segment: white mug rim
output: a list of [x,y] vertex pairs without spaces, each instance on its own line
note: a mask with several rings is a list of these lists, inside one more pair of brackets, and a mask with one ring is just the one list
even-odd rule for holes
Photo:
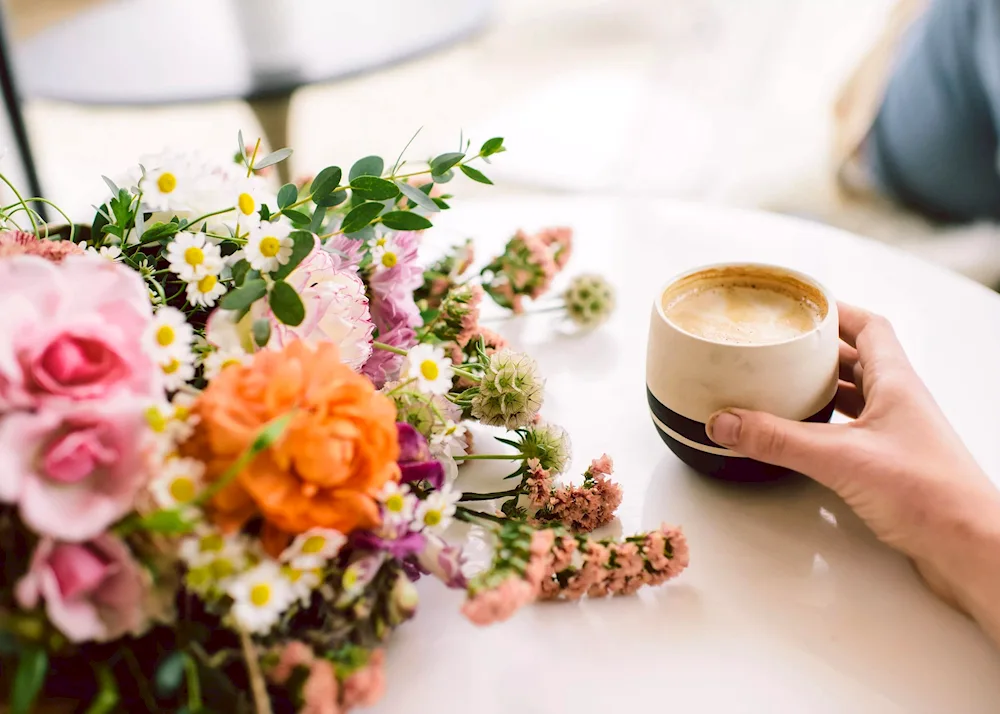
[[[744,349],[770,348],[791,344],[808,338],[820,330],[832,320],[837,313],[835,300],[830,290],[822,283],[812,276],[789,267],[768,263],[740,261],[736,262],[722,262],[698,266],[675,275],[662,285],[658,291],[654,302],[657,315],[669,327],[694,340],[725,348]],[[665,315],[663,307],[663,295],[675,283],[687,277],[704,271],[727,268],[747,268],[781,272],[811,285],[821,292],[827,301],[826,315],[810,330],[799,335],[777,342],[755,343],[737,343],[712,340],[686,331],[673,322]]]

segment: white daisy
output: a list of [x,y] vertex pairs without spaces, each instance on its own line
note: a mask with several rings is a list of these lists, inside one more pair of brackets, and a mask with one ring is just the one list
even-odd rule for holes
[[372,250],[372,263],[376,271],[389,270],[396,266],[399,260],[399,256],[395,245],[391,238],[385,236],[381,236],[375,240]]
[[189,282],[197,280],[208,275],[218,275],[222,268],[223,262],[219,248],[207,239],[205,235],[200,233],[181,232],[176,234],[167,246],[166,252],[170,270],[183,280]]
[[334,529],[318,528],[313,528],[298,535],[292,543],[280,556],[280,562],[289,564],[296,569],[312,569],[324,567],[330,559],[337,555],[347,539],[342,533]]
[[211,567],[216,576],[223,578],[229,577],[245,569],[250,564],[249,542],[246,536],[240,535],[225,536],[210,527],[202,526],[196,530],[195,534],[184,539],[179,546],[179,554],[184,563],[190,568]]
[[422,391],[434,394],[446,394],[452,386],[453,370],[451,360],[445,356],[444,348],[427,344],[418,344],[409,350],[403,368],[403,380],[416,379],[417,384]]
[[416,497],[411,493],[408,485],[390,481],[385,484],[378,497],[382,505],[384,525],[388,527],[407,525],[413,520],[417,503]]
[[447,486],[442,489],[431,493],[425,500],[421,502],[417,510],[416,519],[421,525],[429,530],[439,531],[445,529],[450,523],[456,511],[456,505],[462,493]]
[[273,207],[276,203],[274,194],[267,190],[266,182],[258,176],[247,177],[243,176],[236,180],[232,185],[233,203],[236,207],[237,225],[244,227],[259,221],[259,213],[261,206],[270,203]]
[[468,430],[464,424],[447,419],[442,427],[434,432],[431,439],[431,445],[435,452],[442,453],[452,456],[465,455],[468,444],[466,437]]
[[296,599],[292,584],[282,574],[279,565],[271,560],[265,560],[255,567],[233,579],[227,586],[226,591],[234,601],[230,613],[231,617],[240,628],[252,633],[264,634],[270,631],[279,618]]
[[173,458],[166,461],[163,465],[160,473],[150,484],[150,491],[157,504],[163,508],[173,508],[186,506],[194,500],[203,487],[204,464],[194,459],[188,458]]
[[196,178],[196,172],[192,171],[189,160],[185,157],[175,154],[168,153],[158,156],[145,158],[142,162],[145,169],[144,174],[137,184],[142,194],[142,210],[146,213],[183,210],[188,208],[188,200],[192,186]]
[[296,599],[300,601],[303,605],[308,605],[314,590],[319,586],[322,581],[322,572],[319,568],[307,569],[297,569],[291,566],[285,565],[281,567],[282,575],[287,579],[290,584]]
[[164,389],[172,392],[181,388],[194,377],[194,354],[190,349],[183,353],[175,353],[159,363],[162,376]]
[[207,274],[199,279],[192,281],[187,284],[186,293],[188,302],[192,305],[198,305],[208,307],[213,306],[218,298],[228,290],[225,285],[215,274]]
[[196,418],[191,416],[191,411],[197,399],[195,395],[183,392],[178,392],[171,400],[171,406],[173,410],[172,417],[174,421],[188,422],[192,421]]
[[351,602],[364,591],[378,573],[387,555],[381,552],[374,555],[364,557],[350,564],[344,572],[341,582],[342,593],[336,602],[337,606],[342,607]]
[[290,224],[280,220],[275,222],[267,222],[255,221],[248,226],[249,232],[248,241],[244,249],[251,267],[263,273],[269,273],[275,271],[282,265],[288,263],[292,253],[293,241],[289,236],[292,229]]
[[99,250],[90,245],[86,249],[87,254],[114,262],[120,262],[123,256],[121,249],[115,245],[111,245],[107,246],[102,246]]
[[157,310],[144,335],[144,343],[147,353],[159,364],[167,363],[171,358],[184,356],[190,353],[193,331],[182,312],[176,308],[163,306]]
[[204,375],[207,380],[213,380],[224,368],[238,364],[245,364],[249,362],[252,357],[241,348],[233,348],[229,349],[219,349],[211,351],[205,355],[203,361]]

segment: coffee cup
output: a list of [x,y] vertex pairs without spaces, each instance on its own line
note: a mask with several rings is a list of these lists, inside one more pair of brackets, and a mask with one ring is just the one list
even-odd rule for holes
[[807,275],[779,266],[748,263],[710,265],[685,272],[669,281],[657,294],[652,311],[647,354],[647,397],[653,422],[663,441],[682,461],[703,474],[734,481],[768,481],[787,475],[787,470],[750,459],[711,441],[705,429],[711,415],[724,408],[741,408],[767,412],[787,419],[826,423],[832,415],[838,383],[839,331],[836,301],[827,289]]

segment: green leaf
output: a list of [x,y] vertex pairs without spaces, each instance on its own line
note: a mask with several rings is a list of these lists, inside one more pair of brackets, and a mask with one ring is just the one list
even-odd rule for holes
[[310,221],[308,228],[310,232],[319,234],[325,222],[327,213],[327,208],[321,206],[317,206]]
[[237,287],[242,286],[250,268],[249,262],[245,259],[241,259],[231,266],[231,272],[234,282]]
[[329,194],[329,195],[314,201],[317,206],[324,207],[334,207],[343,203],[348,197],[348,193],[345,191],[337,191]]
[[11,632],[4,630],[0,630],[0,657],[13,655],[20,651],[20,645],[16,637]]
[[48,657],[44,649],[37,647],[32,647],[23,650],[20,655],[9,698],[10,714],[29,714],[45,680],[48,668]]
[[[400,192],[416,205],[430,212],[437,212],[439,209],[431,198],[419,188],[411,185],[403,181],[396,181],[396,185]],[[432,186],[434,184],[426,184]]]
[[432,178],[435,183],[448,183],[453,179],[454,175],[453,171],[450,170],[441,174],[432,174]]
[[424,310],[426,311],[421,312],[421,316],[422,322],[426,325],[436,319],[440,313],[440,310],[436,309]]
[[447,210],[450,209],[450,205],[444,200],[440,198],[435,198],[431,200],[433,200],[436,206],[443,210]]
[[398,196],[400,192],[396,185],[390,181],[373,176],[364,175],[352,180],[350,185],[353,190],[366,199],[375,201],[388,200],[392,199]]
[[308,231],[297,230],[290,233],[289,237],[293,239],[293,244],[292,253],[287,263],[281,266],[270,275],[276,280],[281,280],[288,276],[311,252],[315,246],[316,240],[313,234]]
[[272,287],[269,299],[270,306],[276,318],[286,325],[295,326],[300,325],[305,316],[305,308],[299,296],[293,287],[284,281],[276,281]]
[[292,223],[300,226],[309,224],[311,218],[307,214],[295,209],[286,209],[282,211],[282,215],[283,215],[293,222]]
[[385,214],[382,219],[382,223],[388,227],[397,230],[422,230],[432,227],[432,223],[426,218],[410,211],[393,211]]
[[480,150],[480,154],[485,157],[488,156],[505,151],[505,147],[503,147],[503,138],[499,137],[495,137],[485,141]]
[[265,347],[270,339],[271,333],[271,322],[265,318],[257,318],[252,325],[252,333],[255,343],[260,347]]
[[268,221],[270,218],[270,209],[266,204],[262,204],[259,213],[260,217],[262,221]]
[[172,509],[155,511],[141,518],[135,526],[134,530],[140,530],[154,533],[171,534],[181,534],[191,532],[195,525],[183,517],[179,511]]
[[334,189],[339,187],[342,176],[342,170],[336,166],[330,166],[321,170],[312,181],[310,187],[312,198],[315,204],[320,199],[329,196]]
[[384,207],[383,204],[376,202],[366,202],[352,209],[345,217],[340,229],[345,233],[353,233],[363,228],[371,223],[382,211]]
[[176,650],[165,657],[157,668],[154,681],[157,694],[162,697],[169,697],[177,691],[184,679],[187,656],[185,652]]
[[280,188],[277,195],[277,204],[280,209],[284,209],[295,203],[298,198],[298,189],[294,184],[288,183]]
[[476,169],[466,165],[461,165],[459,168],[466,176],[473,180],[484,184],[493,185],[493,182],[481,172]]
[[142,235],[142,242],[144,243],[171,237],[177,233],[180,229],[180,225],[173,222],[165,223],[161,222],[157,222],[148,227]]
[[240,155],[245,164],[246,158],[246,149],[241,129],[238,132],[238,143]]
[[267,155],[258,161],[253,166],[254,170],[259,170],[278,163],[286,159],[292,155],[292,150],[288,148],[281,148]]
[[118,186],[109,178],[103,175],[101,177],[108,187],[110,191],[113,196],[117,196],[120,190]]
[[351,168],[349,174],[349,179],[352,183],[358,177],[364,175],[380,177],[384,169],[384,162],[382,158],[377,156],[367,156],[357,161]]
[[257,434],[250,448],[248,455],[252,457],[267,449],[279,439],[283,434],[295,413],[293,410],[274,419],[263,427]]
[[116,710],[120,697],[118,686],[110,667],[105,662],[95,664],[99,688],[98,692],[92,700],[85,714],[109,714]]
[[357,231],[350,233],[345,233],[344,236],[351,240],[357,240],[368,241],[375,238],[375,233],[374,226],[369,225]]
[[251,305],[266,294],[266,282],[262,279],[247,279],[241,287],[225,294],[220,301],[219,305],[224,309],[231,310],[243,310]]
[[432,175],[439,175],[447,172],[465,158],[464,152],[449,152],[438,156],[433,159],[430,164]]

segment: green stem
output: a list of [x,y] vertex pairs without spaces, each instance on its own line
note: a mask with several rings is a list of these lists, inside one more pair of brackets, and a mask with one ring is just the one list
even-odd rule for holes
[[452,457],[456,461],[481,460],[498,460],[517,461],[524,460],[528,457],[522,454],[472,454],[468,455],[460,455]]
[[452,370],[454,374],[465,378],[470,380],[476,382],[480,380],[480,376],[472,374],[472,373],[459,367],[454,367],[453,365]]
[[194,219],[186,222],[185,228],[196,225],[198,223],[203,221],[208,218],[227,213],[236,210],[235,206],[232,207],[205,214]]
[[[339,230],[323,235],[318,237],[320,241],[323,241],[336,236],[345,234],[343,230]],[[368,224],[368,225],[372,226],[382,221],[382,217],[378,217]]]
[[399,355],[403,356],[407,355],[407,351],[403,349],[395,347],[377,341],[373,342],[373,348],[382,350],[387,351]]
[[509,522],[508,518],[497,516],[490,514],[477,511],[460,506],[456,507],[456,518],[465,522],[472,523],[474,518],[482,519],[496,523],[501,524]]
[[385,394],[391,395],[417,381],[416,378],[412,378],[401,383]]
[[253,174],[253,167],[262,139],[258,138],[255,145],[253,152],[247,164],[248,169],[247,174],[247,178],[250,178]]
[[260,664],[250,636],[245,630],[240,629],[239,634],[248,676],[255,707],[257,714],[272,714],[272,710],[265,680],[261,671]]
[[196,664],[193,658],[187,656],[185,660],[185,667],[187,684],[188,704],[188,708],[192,713],[200,711],[203,706],[200,683]]
[[521,495],[521,486],[507,491],[487,493],[483,493],[463,492],[459,501],[462,502],[468,502],[492,500],[509,496],[517,496]]
[[27,213],[32,224],[33,231],[36,236],[38,235],[38,226],[27,204],[15,186],[0,172],[0,178],[12,191],[17,198],[19,203],[23,206]]

